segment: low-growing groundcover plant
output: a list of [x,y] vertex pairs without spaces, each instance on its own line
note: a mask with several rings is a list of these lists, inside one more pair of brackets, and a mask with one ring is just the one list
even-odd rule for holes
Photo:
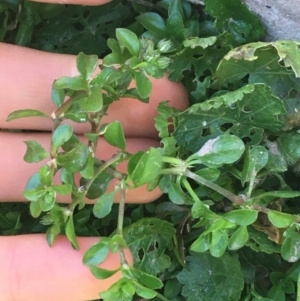
[[[53,51],[78,53],[77,65],[80,75],[72,78],[66,77],[55,80],[51,93],[55,111],[51,116],[29,108],[9,114],[8,120],[26,117],[42,116],[52,119],[54,125],[50,149],[44,149],[37,141],[27,141],[27,151],[23,159],[29,163],[48,159],[48,164],[44,165],[29,179],[23,195],[30,201],[29,210],[26,204],[0,204],[0,234],[5,235],[23,233],[46,232],[46,240],[51,246],[59,233],[65,233],[73,247],[77,249],[76,235],[101,235],[101,241],[89,249],[82,259],[96,278],[106,278],[117,272],[104,270],[97,267],[106,257],[109,250],[120,252],[123,278],[100,296],[105,300],[226,301],[300,300],[298,285],[300,268],[299,199],[300,119],[299,82],[300,70],[300,43],[292,41],[258,42],[263,34],[263,28],[256,17],[238,0],[204,0],[201,6],[178,0],[122,2],[108,4],[96,15],[88,8],[50,6],[20,1],[17,9],[16,2],[7,0],[0,7],[1,15],[5,17],[0,29],[0,37],[7,41]],[[191,105],[186,111],[180,112],[169,106],[167,101],[159,105],[155,124],[161,140],[161,147],[134,154],[127,153],[122,125],[117,121],[104,125],[100,123],[110,104],[125,95],[147,103],[152,88],[148,77],[161,78],[167,71],[171,80],[183,82],[189,94]],[[150,190],[158,186],[166,194],[155,203],[143,205],[124,205],[126,190],[146,184]],[[120,150],[110,160],[103,162],[94,157],[94,153],[100,136]],[[89,142],[81,144],[68,123],[61,124],[62,120],[91,123],[91,131],[85,134]],[[125,246],[132,250],[135,260],[134,268],[128,265],[123,254]],[[69,205],[56,204],[56,193],[70,196],[73,202]],[[128,175],[115,171],[116,164],[128,159]],[[120,181],[113,192],[105,193],[106,188],[113,177]],[[98,64],[98,56],[105,54],[100,72],[95,78],[91,77]],[[84,37],[91,32],[95,29],[90,45],[84,44]],[[93,206],[83,204],[83,197],[97,199]],[[52,180],[56,173],[60,174],[61,185],[53,185]],[[80,188],[74,184],[74,175],[79,173],[81,177]],[[97,48],[97,44],[108,37],[107,47]],[[120,205],[113,205],[116,192],[120,193]],[[101,22],[101,16],[106,14],[108,24]],[[118,17],[117,12],[122,5],[124,14]],[[133,79],[137,88],[127,87]],[[59,30],[60,38],[50,33]],[[67,18],[59,18],[62,12]],[[69,28],[64,34],[64,25]]]

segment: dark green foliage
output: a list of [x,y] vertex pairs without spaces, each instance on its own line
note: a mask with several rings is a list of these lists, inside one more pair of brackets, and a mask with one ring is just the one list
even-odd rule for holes
[[[96,266],[105,260],[109,251],[120,252],[127,246],[132,250],[136,265],[130,268],[125,261],[120,268],[124,277],[101,296],[105,301],[131,300],[208,301],[288,301],[299,300],[298,284],[300,250],[299,245],[299,178],[299,79],[300,75],[299,43],[291,41],[258,42],[264,31],[257,18],[240,1],[204,0],[205,7],[178,0],[148,1],[118,1],[99,7],[64,6],[5,0],[0,5],[0,40],[49,51],[78,54],[77,65],[80,76],[57,79],[49,92],[57,109],[54,117],[29,109],[12,113],[7,120],[27,117],[42,116],[52,119],[55,125],[50,149],[46,150],[34,141],[26,141],[27,149],[24,160],[29,163],[49,160],[29,180],[24,193],[31,205],[0,203],[0,235],[46,232],[47,241],[51,246],[59,233],[66,234],[73,246],[77,248],[76,236],[101,236],[101,241],[88,250],[82,261],[96,278],[105,279],[117,272],[102,269]],[[155,125],[161,139],[161,147],[131,154],[125,153],[126,141],[121,124],[117,121],[100,127],[99,122],[112,102],[123,96],[132,97],[147,103],[153,86],[147,77],[161,78],[167,70],[172,81],[182,81],[190,97],[190,108],[181,113],[164,102],[159,105]],[[112,204],[115,199],[124,200],[126,190],[146,184],[150,190],[158,186],[165,194],[157,203],[142,205],[126,205],[125,209]],[[93,131],[85,134],[88,144],[81,143],[69,125],[59,125],[60,119],[91,123]],[[100,136],[120,150],[104,163],[96,158],[94,151]],[[71,205],[57,205],[56,194],[69,195],[72,199]],[[116,164],[128,160],[128,176],[115,171]],[[98,63],[98,56],[104,57],[101,73],[90,79]],[[106,190],[113,177],[119,181],[113,192],[107,194]],[[60,173],[61,184],[52,184],[55,173]],[[81,174],[80,187],[75,186],[74,174]],[[84,204],[83,197],[96,200],[93,206]],[[136,89],[128,88],[133,79],[136,83]]]

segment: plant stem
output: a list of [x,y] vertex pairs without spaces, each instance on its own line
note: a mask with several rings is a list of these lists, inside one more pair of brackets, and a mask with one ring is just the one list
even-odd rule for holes
[[245,201],[243,197],[241,196],[237,196],[229,191],[214,183],[192,172],[188,170],[186,170],[185,175],[190,178],[201,184],[210,188],[214,190],[230,200],[234,203],[240,206],[244,204]]
[[121,185],[120,194],[120,198],[118,214],[118,218],[117,233],[122,236],[123,234],[123,224],[124,220],[125,204],[125,197],[126,191],[124,185],[125,184],[121,182],[120,185]]
[[87,92],[83,91],[80,91],[76,93],[68,99],[55,111],[51,114],[51,116],[53,119],[57,119],[63,116],[64,114],[71,106],[75,101],[84,96],[87,95]]
[[186,188],[190,195],[193,199],[195,202],[200,201],[199,197],[196,194],[190,185],[190,184],[185,177],[182,180],[182,182],[185,188]]
[[94,177],[87,182],[86,183],[84,186],[84,190],[87,191],[90,187],[99,174],[102,172],[111,165],[117,162],[124,154],[120,152],[121,153],[119,153],[111,158],[111,159],[103,163],[96,171]]

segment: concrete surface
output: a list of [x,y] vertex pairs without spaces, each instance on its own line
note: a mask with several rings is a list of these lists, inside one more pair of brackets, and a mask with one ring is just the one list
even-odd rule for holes
[[280,39],[300,40],[300,0],[243,0],[250,10],[257,14],[265,26],[267,30],[267,35],[265,38],[266,41],[272,41]]

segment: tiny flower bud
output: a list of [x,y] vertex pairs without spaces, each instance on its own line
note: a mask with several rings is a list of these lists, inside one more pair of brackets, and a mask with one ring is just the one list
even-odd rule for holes
[[156,60],[155,65],[158,69],[166,69],[168,66],[171,60],[169,58],[165,57],[160,57]]
[[166,39],[162,40],[159,43],[158,41],[157,49],[162,53],[168,52],[171,48],[172,46],[172,42],[169,40],[164,40]]

